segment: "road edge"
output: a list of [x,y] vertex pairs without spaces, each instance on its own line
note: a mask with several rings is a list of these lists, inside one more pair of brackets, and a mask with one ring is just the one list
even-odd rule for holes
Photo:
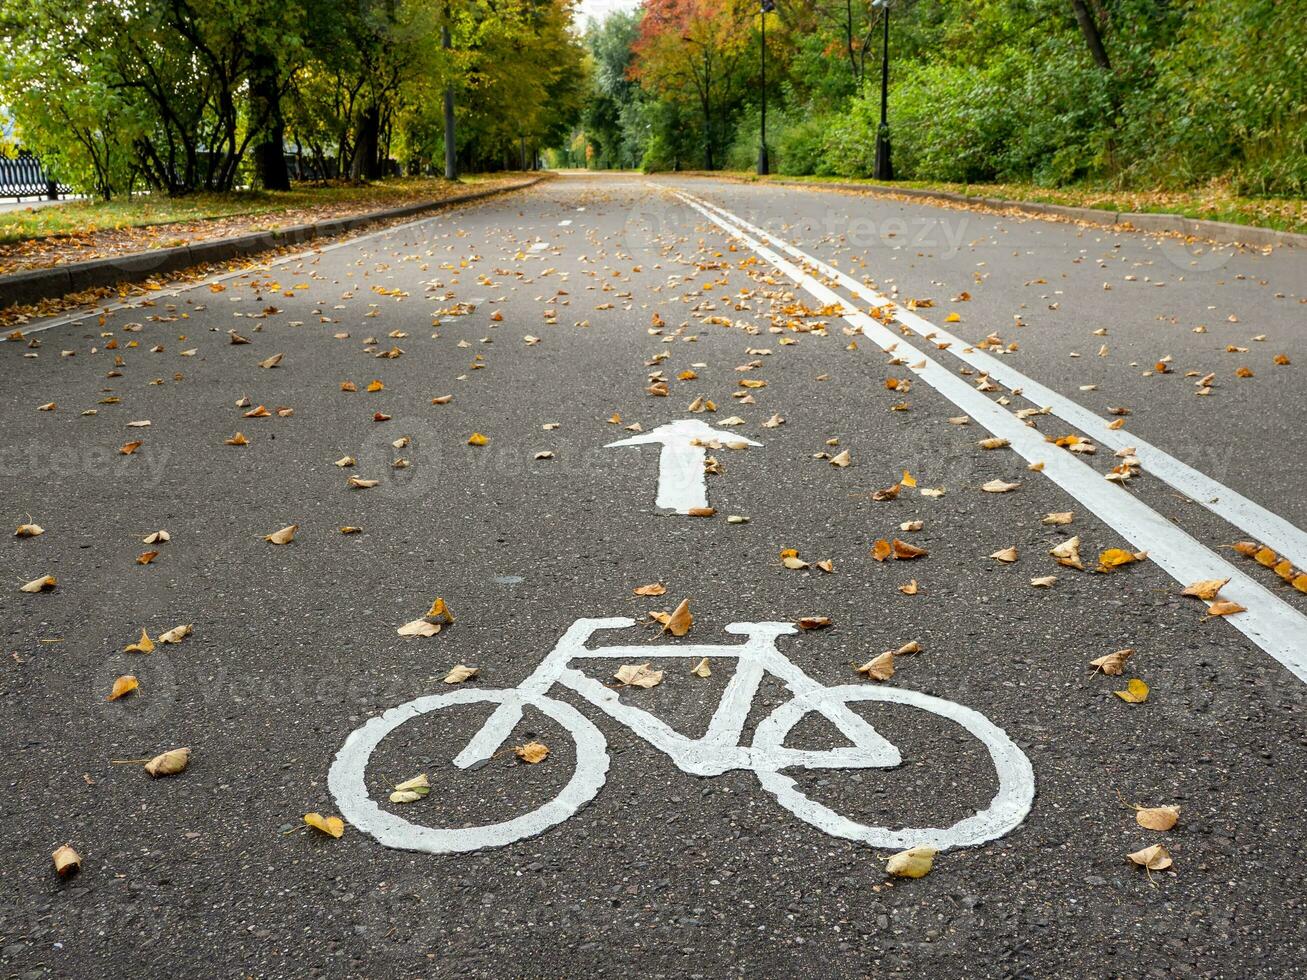
[[1077,222],[1116,230],[1172,235],[1224,244],[1234,244],[1261,248],[1279,246],[1307,248],[1307,235],[1256,226],[1194,218],[1168,213],[1119,212],[1102,209],[964,195],[956,192],[906,187],[884,187],[879,185],[841,182],[818,182],[779,178],[756,179],[725,173],[676,172],[674,176],[723,179],[741,183],[788,186],[819,190],[833,190],[901,200],[923,200],[974,209],[978,208],[1017,213],[1030,217]]
[[227,261],[327,237],[337,236],[379,222],[409,217],[532,187],[554,175],[542,173],[519,184],[473,191],[453,197],[341,218],[331,218],[311,223],[169,248],[148,250],[40,269],[27,270],[0,276],[0,310],[11,307],[33,305],[44,300],[55,299],[92,289],[137,283],[156,275],[179,273],[196,266]]

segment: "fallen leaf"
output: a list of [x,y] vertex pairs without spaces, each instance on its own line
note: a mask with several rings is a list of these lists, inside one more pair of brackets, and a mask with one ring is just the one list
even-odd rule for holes
[[1074,512],[1051,512],[1046,514],[1041,523],[1047,525],[1065,525],[1071,523],[1074,516]]
[[529,764],[537,764],[542,761],[548,756],[550,751],[548,747],[542,743],[533,741],[523,745],[514,747],[514,752],[520,760]]
[[1009,483],[998,479],[994,479],[983,484],[981,488],[983,491],[991,493],[1002,493],[1014,490],[1020,486],[1020,482],[1014,483]]
[[979,441],[978,445],[982,448],[987,450],[991,450],[1011,445],[1008,439],[1000,437],[991,437]]
[[245,446],[249,444],[248,438],[238,431],[232,436],[224,441],[227,446]]
[[660,596],[666,593],[666,587],[660,583],[656,582],[634,588],[633,594],[639,596]]
[[692,675],[704,678],[711,676],[711,672],[709,664],[709,658],[703,657],[691,670]]
[[149,565],[159,555],[159,551],[155,550],[151,550],[142,553],[135,558],[136,563],[142,565]]
[[906,583],[899,586],[897,590],[906,595],[916,595],[919,591],[919,587],[917,581],[914,579]]
[[1052,575],[1031,578],[1030,583],[1031,586],[1039,588],[1048,588],[1053,586],[1057,580],[1057,576]]
[[886,651],[858,667],[857,671],[876,681],[885,681],[891,678],[895,672],[894,663],[894,651]]
[[193,630],[193,624],[183,624],[175,627],[164,632],[159,635],[159,642],[165,644],[175,644],[179,643],[186,637],[192,634]]
[[849,450],[845,449],[837,455],[829,460],[830,464],[837,467],[842,468],[849,466],[851,462],[851,458]]
[[298,529],[298,524],[292,524],[264,537],[264,540],[275,545],[285,545],[292,542]]
[[28,582],[20,587],[20,591],[27,593],[38,593],[48,591],[54,588],[57,584],[57,579],[51,575],[46,575]]
[[62,878],[70,877],[80,871],[82,858],[70,845],[63,845],[52,853],[52,859],[57,875]]
[[1246,611],[1246,607],[1235,601],[1222,599],[1214,602],[1209,605],[1207,609],[1207,615],[1215,617],[1232,615]]
[[897,538],[892,541],[892,547],[895,558],[899,560],[908,560],[928,556],[928,550],[916,546]]
[[171,776],[178,774],[185,770],[189,763],[191,751],[187,746],[163,752],[145,764],[145,771],[152,777],[157,778]]
[[1011,546],[993,553],[988,557],[1005,563],[1010,563],[1018,561],[1018,553],[1015,546]]
[[693,617],[689,609],[689,598],[681,601],[663,625],[663,632],[668,632],[677,637],[684,636],[692,626]]
[[472,446],[483,447],[488,444],[488,438],[484,435],[478,432],[474,432],[467,441],[467,444]]
[[1113,692],[1120,698],[1129,703],[1142,703],[1146,701],[1149,695],[1149,686],[1139,678],[1132,678],[1127,683],[1126,690]]
[[429,637],[438,634],[443,627],[439,624],[430,623],[424,618],[411,621],[397,628],[397,634],[404,637]]
[[871,553],[872,557],[879,562],[885,561],[892,553],[892,548],[889,542],[884,539],[877,539],[874,543]]
[[392,803],[403,804],[416,802],[426,797],[430,791],[430,784],[426,773],[422,773],[396,785],[389,798]]
[[15,531],[15,536],[25,538],[34,537],[44,533],[44,529],[38,525],[34,524],[20,524]]
[[1146,829],[1163,832],[1171,830],[1177,823],[1179,815],[1179,808],[1172,806],[1161,806],[1149,808],[1137,808],[1135,813],[1137,824]]
[[355,476],[350,476],[347,481],[348,485],[353,488],[360,489],[368,489],[376,487],[380,484],[380,480],[374,479],[366,479]]
[[147,631],[143,627],[140,639],[136,642],[128,645],[124,648],[124,652],[130,653],[149,654],[155,649],[155,644],[148,635]]
[[1049,554],[1056,558],[1061,565],[1082,570],[1084,567],[1079,556],[1080,536],[1074,536],[1051,549]]
[[893,854],[888,860],[886,869],[889,874],[900,877],[917,878],[923,877],[932,870],[934,857],[937,853],[937,849],[926,844]]
[[259,362],[259,367],[266,369],[276,368],[281,362],[284,356],[284,353],[277,353]]
[[615,679],[624,685],[633,687],[650,688],[661,684],[664,674],[662,670],[652,670],[648,663],[636,665],[623,665],[614,675]]
[[130,693],[139,689],[139,683],[137,678],[132,675],[124,675],[117,678],[113,684],[111,692],[105,700],[114,701]]
[[1099,571],[1109,571],[1121,566],[1139,561],[1138,555],[1120,548],[1113,548],[1100,552],[1099,559]]
[[800,630],[809,631],[821,630],[832,626],[832,621],[830,617],[820,616],[801,617],[795,624]]
[[1196,597],[1205,601],[1210,601],[1214,599],[1221,588],[1229,582],[1229,578],[1209,579],[1196,581],[1185,587],[1182,591],[1181,595]]
[[1138,866],[1145,867],[1148,871],[1163,870],[1172,867],[1173,862],[1171,857],[1162,845],[1158,844],[1140,850],[1127,855],[1129,861]]
[[1123,672],[1123,665],[1135,652],[1133,648],[1125,648],[1091,661],[1091,666],[1107,675],[1120,676]]
[[327,835],[337,839],[343,836],[345,825],[343,820],[339,816],[324,817],[319,813],[313,812],[304,815],[303,820],[306,825]]

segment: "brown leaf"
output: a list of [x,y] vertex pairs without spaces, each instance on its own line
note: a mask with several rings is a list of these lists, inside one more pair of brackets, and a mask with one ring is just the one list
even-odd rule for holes
[[546,745],[537,741],[532,741],[514,748],[515,755],[523,762],[534,765],[540,763],[549,755],[550,751]]
[[1162,845],[1158,844],[1140,850],[1127,855],[1129,861],[1150,871],[1166,869],[1172,867],[1173,862],[1171,857]]
[[663,625],[663,632],[669,632],[674,636],[678,637],[686,635],[692,626],[693,617],[689,609],[689,598],[682,600]]
[[877,539],[874,544],[871,554],[876,561],[882,562],[889,558],[892,553],[892,549],[890,543],[884,539]]
[[21,591],[27,593],[39,593],[51,590],[57,585],[57,579],[51,575],[45,575],[41,577],[30,581],[19,587]]
[[919,591],[919,587],[917,580],[913,579],[906,583],[902,584],[897,588],[900,592],[906,595],[916,595]]
[[891,678],[895,672],[894,663],[894,651],[886,651],[858,667],[857,671],[866,675],[870,678],[877,681],[885,681]]
[[191,751],[189,747],[183,747],[164,752],[150,760],[144,767],[146,772],[152,777],[157,778],[171,776],[178,774],[185,770],[189,763]]
[[298,524],[292,524],[264,537],[264,540],[275,545],[286,545],[292,542],[298,529]]
[[1146,829],[1163,832],[1171,830],[1177,823],[1179,815],[1179,808],[1172,806],[1161,806],[1150,808],[1137,808],[1135,814],[1138,825]]
[[664,674],[662,670],[652,670],[648,662],[637,665],[631,664],[621,666],[614,675],[615,679],[625,686],[638,687],[648,689],[661,684]]
[[897,538],[892,541],[892,547],[895,558],[901,560],[908,560],[928,556],[927,550],[916,546]]
[[443,683],[448,684],[460,684],[479,675],[479,668],[475,667],[469,667],[462,664],[458,664],[452,668],[443,679]]
[[665,594],[667,590],[665,586],[658,582],[636,587],[633,591],[634,595],[647,597],[658,596]]
[[1214,602],[1209,605],[1207,611],[1208,616],[1216,617],[1232,615],[1246,611],[1246,607],[1235,601],[1222,599]]
[[1109,654],[1091,661],[1091,665],[1104,674],[1118,676],[1123,673],[1123,665],[1135,652],[1133,648],[1126,648]]
[[52,853],[52,859],[57,875],[62,878],[70,877],[80,871],[82,858],[70,845],[63,845]]
[[832,625],[832,621],[830,617],[822,616],[810,616],[801,618],[794,623],[800,630],[807,631],[814,631],[828,628]]
[[1004,563],[1012,563],[1018,561],[1018,553],[1015,546],[1011,546],[995,552],[988,556],[991,558]]

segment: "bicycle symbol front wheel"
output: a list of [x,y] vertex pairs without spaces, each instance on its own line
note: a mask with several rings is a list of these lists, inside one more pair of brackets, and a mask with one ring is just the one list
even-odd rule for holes
[[[439,854],[463,852],[506,845],[540,833],[569,818],[596,796],[604,784],[609,764],[606,741],[598,728],[571,705],[540,694],[524,693],[515,689],[495,690],[463,690],[422,697],[387,710],[351,733],[337,754],[328,773],[328,787],[346,822],[392,848]],[[367,789],[366,772],[370,757],[382,740],[404,723],[434,710],[477,703],[535,708],[566,729],[575,743],[576,770],[558,795],[536,809],[503,822],[472,827],[440,828],[416,824],[378,806]]]
[[998,776],[999,788],[988,807],[945,828],[890,828],[865,825],[848,818],[805,795],[791,778],[779,770],[755,770],[763,788],[774,795],[778,803],[797,817],[831,835],[866,843],[874,847],[899,850],[926,844],[941,849],[971,846],[1001,837],[1020,825],[1028,814],[1035,794],[1034,771],[1028,758],[999,727],[977,711],[947,700],[904,689],[851,685],[828,688],[784,703],[758,725],[753,744],[763,755],[778,756],[787,736],[809,712],[820,710],[823,705],[867,701],[881,701],[905,705],[943,717],[961,726],[986,747]]

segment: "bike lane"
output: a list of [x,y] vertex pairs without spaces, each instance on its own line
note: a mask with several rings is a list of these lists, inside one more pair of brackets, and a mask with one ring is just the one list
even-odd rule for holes
[[[101,471],[17,494],[15,513],[73,513],[91,495],[98,514],[73,523],[95,566],[51,534],[49,556],[71,565],[57,592],[24,605],[13,634],[31,660],[4,712],[39,744],[14,771],[26,789],[9,811],[38,838],[66,836],[72,819],[116,868],[142,847],[152,867],[186,849],[187,879],[61,911],[86,935],[126,910],[152,909],[158,931],[204,894],[229,899],[211,914],[241,938],[218,954],[232,964],[551,975],[642,969],[655,975],[946,970],[965,954],[986,974],[1041,957],[1052,972],[1145,961],[1163,932],[1195,959],[1238,937],[1244,954],[1288,958],[1254,933],[1280,899],[1302,817],[1267,796],[1270,773],[1290,790],[1301,771],[1301,695],[1267,670],[1262,653],[1225,624],[1210,621],[1149,561],[1102,576],[1058,566],[1048,550],[1079,534],[1085,564],[1123,541],[1011,453],[980,449],[978,426],[949,424],[957,410],[899,365],[867,356],[866,343],[693,211],[632,181],[566,181],[324,257],[279,280],[310,283],[250,335],[257,359],[226,339],[231,306],[254,315],[269,304],[262,294],[204,296],[186,331],[207,341],[183,388],[134,386],[130,397],[152,420],[144,449],[175,454],[153,483],[140,472]],[[780,807],[747,769],[698,778],[582,698],[552,689],[606,739],[609,768],[593,801],[560,825],[502,848],[448,856],[390,850],[353,828],[340,841],[278,832],[308,810],[335,811],[325,777],[336,748],[369,718],[420,696],[520,686],[577,619],[670,613],[687,598],[695,623],[681,640],[639,626],[598,634],[590,645],[640,646],[644,653],[584,665],[612,696],[691,736],[705,731],[735,672],[729,657],[709,656],[709,677],[662,650],[740,642],[727,625],[829,617],[833,626],[778,638],[780,654],[819,685],[910,691],[969,707],[1006,732],[1032,764],[1037,793],[1029,818],[996,841],[943,854],[925,880],[903,884],[885,877],[884,852],[822,832]],[[568,730],[530,708],[485,765],[456,773],[449,764],[488,716],[471,705],[404,723],[374,752],[364,783],[386,811],[421,825],[456,828],[506,820],[554,800],[578,767]],[[990,755],[955,725],[887,703],[858,713],[903,754],[900,768],[789,772],[806,796],[866,826],[943,826],[977,813],[997,791]],[[148,609],[157,617],[198,617],[187,660],[164,653],[175,675],[171,711],[148,716],[150,686],[129,715],[101,707],[88,675]],[[662,445],[609,446],[690,418],[728,434],[703,485],[713,516],[677,515],[657,506]],[[141,785],[96,762],[97,787],[55,796],[89,759],[174,737],[194,746],[196,767],[174,783],[150,784],[150,834],[136,821]],[[47,443],[35,396],[81,407],[96,376],[76,358],[15,374],[13,446]],[[129,577],[122,533],[148,517],[172,522],[176,544],[153,580]],[[1183,829],[1167,837],[1140,828],[1119,800],[1181,806]],[[785,738],[790,748],[826,751],[848,742],[834,726],[808,715]],[[745,718],[744,739],[790,698],[780,682],[764,678]],[[1123,854],[1164,841],[1180,866],[1155,884]],[[397,637],[439,594],[457,618],[435,637]],[[296,410],[256,430],[231,406],[241,394]],[[915,641],[886,682],[865,679],[854,667]],[[42,621],[72,638],[60,662],[31,653]],[[645,661],[665,674],[656,687],[615,686],[616,668]],[[1121,678],[1094,673],[1088,661],[1128,646],[1138,651]],[[434,789],[416,803],[390,804],[394,785],[426,771]],[[928,554],[877,561],[873,542],[899,538]],[[1130,705],[1114,695],[1132,675],[1152,686],[1148,702]],[[291,522],[301,526],[294,544],[275,549],[259,537]],[[543,763],[522,763],[510,749],[536,741],[551,749]],[[248,433],[252,452],[217,453],[235,426]],[[358,349],[369,334],[403,354],[379,359]],[[456,663],[480,668],[474,681],[444,685]],[[21,907],[41,916],[26,869]],[[71,705],[91,712],[78,731],[66,730]],[[262,370],[256,360],[284,348],[283,364]],[[1070,511],[1071,525],[1043,525],[1045,514]],[[980,489],[992,479],[1020,485],[1002,494]],[[349,472],[380,485],[350,489]],[[786,548],[810,567],[786,567]]]

